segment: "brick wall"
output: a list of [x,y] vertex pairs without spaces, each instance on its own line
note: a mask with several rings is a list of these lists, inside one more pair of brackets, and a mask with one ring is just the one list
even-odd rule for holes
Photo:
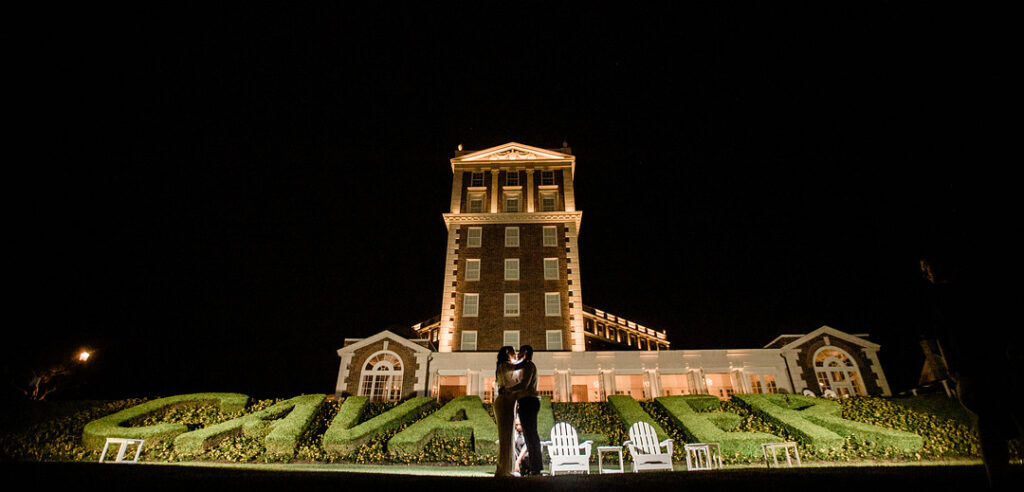
[[[478,248],[467,248],[468,226],[463,226],[460,233],[459,258],[455,304],[456,322],[455,351],[461,347],[461,330],[477,330],[477,351],[495,351],[502,345],[504,330],[519,330],[521,344],[530,344],[537,350],[546,350],[546,330],[562,330],[563,350],[568,350],[570,344],[567,264],[565,246],[565,226],[558,224],[519,224],[520,247],[504,247],[506,224],[482,225],[482,245]],[[561,317],[545,316],[544,293],[558,291],[561,295]],[[478,317],[463,317],[463,293],[480,293]],[[520,293],[520,315],[516,317],[504,317],[504,293]],[[520,262],[519,281],[504,281],[504,262],[505,258],[518,258]],[[544,280],[543,258],[559,258],[559,280]],[[465,281],[465,265],[467,259],[480,259],[480,281]],[[542,247],[544,225],[558,225],[557,247]]]
[[[855,362],[860,372],[865,389],[869,395],[882,395],[882,390],[877,381],[878,377],[872,370],[872,363],[865,355],[861,346],[852,344],[838,337],[830,336],[828,345],[836,347],[846,352]],[[816,392],[820,392],[814,364],[814,353],[826,344],[824,335],[820,335],[800,347],[798,358],[800,362],[801,376],[808,388]]]
[[[403,371],[402,388],[402,400],[413,396],[416,379],[416,373],[419,369],[414,352],[405,346],[390,340],[386,349],[396,354],[401,358]],[[354,353],[346,382],[346,395],[358,395],[360,390],[359,386],[362,373],[368,358],[378,351],[384,350],[384,339],[365,347],[357,349]]]

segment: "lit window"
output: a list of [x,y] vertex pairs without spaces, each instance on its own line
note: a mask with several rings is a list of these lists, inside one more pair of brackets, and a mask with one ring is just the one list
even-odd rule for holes
[[470,186],[475,187],[480,187],[484,186],[484,172],[472,172],[471,175]]
[[473,293],[475,294],[464,294],[463,301],[463,311],[462,315],[465,317],[474,317],[478,316],[479,294]]
[[545,280],[557,280],[559,277],[559,269],[558,258],[544,258],[544,276]]
[[778,390],[775,379],[775,375],[770,374],[763,375],[766,389],[768,393],[778,393]]
[[519,280],[519,259],[515,258],[516,259],[505,259],[504,270],[504,280]]
[[469,195],[469,213],[482,213],[483,211],[484,193],[473,193]]
[[552,246],[557,246],[557,226],[543,226],[543,246],[547,247]]
[[750,382],[751,392],[756,394],[764,392],[762,386],[760,376],[756,374],[750,374],[749,377]]
[[519,300],[519,293],[504,293],[504,315],[512,317],[519,316],[520,311]]
[[368,397],[370,401],[397,401],[401,399],[402,393],[402,361],[397,355],[391,352],[379,352],[369,357],[363,367],[360,385],[359,395]]
[[467,235],[467,247],[480,247],[482,243],[482,228],[478,227],[469,227]]
[[541,211],[556,211],[556,195],[553,193],[541,193]]
[[506,179],[506,186],[519,186],[519,171],[510,171],[505,173]]
[[460,349],[463,351],[475,351],[477,347],[477,331],[461,331],[461,345]]
[[481,263],[479,259],[468,259],[466,262],[465,280],[470,281],[476,281],[480,279],[480,267]]
[[511,346],[517,348],[519,347],[520,337],[519,338],[520,332],[517,330],[505,330],[503,338],[503,346]]
[[519,247],[519,227],[505,227],[505,247]]
[[554,171],[541,171],[541,185],[554,185],[555,183],[554,175]]
[[560,307],[561,307],[560,294],[556,292],[554,293],[545,293],[545,316],[561,316]]
[[546,330],[546,340],[547,350],[562,350],[562,332],[559,330]]
[[515,196],[507,196],[505,200],[505,207],[504,211],[507,213],[515,213],[519,212],[519,196],[517,195]]

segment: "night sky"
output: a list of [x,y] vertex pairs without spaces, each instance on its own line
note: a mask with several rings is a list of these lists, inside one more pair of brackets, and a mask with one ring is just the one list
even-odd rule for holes
[[870,333],[896,392],[915,384],[922,360],[916,337],[929,328],[931,303],[917,262],[928,255],[963,260],[997,221],[1000,231],[1019,229],[1019,222],[995,219],[1016,200],[1004,175],[986,170],[1018,160],[999,157],[994,144],[1011,138],[1002,122],[1008,86],[1005,31],[985,24],[997,18],[900,3],[824,11],[820,7],[761,10],[608,10],[540,4],[520,11],[484,12],[462,5],[426,10],[251,10],[85,11],[26,15],[7,37],[7,144],[9,245],[14,284],[5,375],[12,383],[85,345],[97,350],[94,364],[57,397],[112,398],[233,390],[264,398],[333,392],[342,340],[414,324],[439,313],[452,157],[458,143],[475,150],[513,141],[552,149],[567,140],[577,158],[575,192],[583,217],[580,244],[583,303],[668,332],[674,349],[757,348],[783,333],[806,333],[826,324],[850,333]]

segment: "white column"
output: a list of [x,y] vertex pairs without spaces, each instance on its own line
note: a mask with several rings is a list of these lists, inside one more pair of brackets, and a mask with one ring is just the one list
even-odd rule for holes
[[498,201],[500,193],[499,186],[498,175],[499,177],[499,169],[491,169],[491,213],[498,213]]
[[526,172],[527,204],[526,211],[531,213],[535,211],[534,196],[534,182],[533,178],[534,170],[532,169],[526,169],[525,172]]
[[457,251],[459,236],[459,229],[458,225],[451,225],[449,231],[446,252],[443,292],[442,299],[440,324],[438,338],[438,352],[453,352],[454,322],[455,312],[454,308],[455,300],[452,296],[456,289],[453,285],[456,281],[456,262],[458,258]]
[[451,213],[460,213],[462,193],[462,185],[463,171],[454,170],[450,207]]
[[567,168],[562,170],[563,178],[563,187],[565,211],[570,212],[575,211],[574,191],[573,184],[572,173],[571,169]]
[[584,319],[580,277],[580,269],[577,233],[575,223],[565,223],[566,235],[569,240],[568,244],[570,251],[567,256],[572,273],[567,277],[572,281],[568,291],[572,293],[569,297],[569,303],[573,306],[569,309],[570,319],[570,347],[572,352],[585,351]]

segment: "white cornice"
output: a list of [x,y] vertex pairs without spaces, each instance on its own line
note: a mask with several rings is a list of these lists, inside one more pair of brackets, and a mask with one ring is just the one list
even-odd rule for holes
[[446,226],[465,224],[494,224],[529,223],[573,222],[579,231],[582,217],[582,210],[573,212],[544,212],[522,213],[461,213],[457,214],[447,213],[442,214]]

